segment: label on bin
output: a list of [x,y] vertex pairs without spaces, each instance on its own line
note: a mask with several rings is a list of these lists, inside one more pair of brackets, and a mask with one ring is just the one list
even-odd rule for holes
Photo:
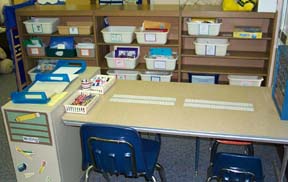
[[125,68],[125,60],[124,59],[120,59],[114,58],[115,64],[117,68]]
[[37,48],[31,48],[31,54],[36,55],[40,54],[39,53],[39,49]]
[[149,33],[145,33],[144,36],[145,42],[156,42],[156,34]]
[[206,45],[205,48],[205,55],[216,55],[216,46],[214,45]]
[[41,24],[32,24],[32,28],[34,33],[43,33],[43,28]]
[[69,34],[79,34],[78,27],[69,27]]
[[90,56],[89,52],[90,51],[86,49],[82,49],[80,50],[81,54],[80,52],[81,56]]
[[166,61],[159,60],[155,60],[157,61],[154,61],[154,68],[157,69],[166,69]]
[[160,82],[161,81],[161,77],[159,76],[151,76],[151,81],[156,82]]
[[114,42],[122,42],[122,35],[120,34],[111,34],[111,41]]
[[207,23],[201,23],[199,26],[199,34],[202,35],[208,35],[209,33],[209,24]]

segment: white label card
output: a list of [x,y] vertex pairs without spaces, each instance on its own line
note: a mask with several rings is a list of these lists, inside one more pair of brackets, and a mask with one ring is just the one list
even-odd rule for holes
[[43,33],[43,28],[41,24],[36,25],[38,24],[32,24],[32,29],[34,33]]
[[122,40],[122,35],[120,34],[111,34],[111,41],[114,42],[121,42]]
[[155,61],[154,62],[154,68],[157,69],[166,69],[166,61],[163,61],[157,60]]
[[147,34],[144,34],[144,38],[145,42],[156,42],[156,34],[149,33],[145,33]]
[[40,141],[38,137],[33,137],[23,136],[23,138],[22,138],[24,142],[37,143],[41,142]]
[[158,76],[151,76],[151,81],[156,82],[160,82],[161,80],[162,79]]
[[216,46],[214,45],[206,45],[205,48],[205,55],[216,55]]
[[31,48],[31,54],[38,55],[39,53],[39,49],[37,48]]
[[126,80],[126,75],[116,75],[116,78],[120,80]]
[[201,23],[199,29],[200,36],[201,35],[208,35],[209,33],[209,24],[207,23]]
[[115,64],[117,68],[125,68],[125,60],[123,59],[113,59],[115,60]]
[[81,49],[80,51],[80,55],[83,56],[89,56],[90,54],[89,55],[89,50],[85,49]]
[[69,27],[69,34],[79,34],[78,27]]

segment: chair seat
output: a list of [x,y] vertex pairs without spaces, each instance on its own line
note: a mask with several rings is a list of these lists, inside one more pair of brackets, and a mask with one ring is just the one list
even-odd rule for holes
[[229,153],[219,152],[221,153],[216,153],[213,163],[209,166],[207,181],[211,181],[211,179],[221,180],[224,181],[255,182],[263,182],[264,178],[262,164],[261,159],[255,156],[251,156],[240,154]]
[[251,142],[243,141],[231,140],[215,140],[218,142],[223,144],[232,145],[249,145],[253,143]]

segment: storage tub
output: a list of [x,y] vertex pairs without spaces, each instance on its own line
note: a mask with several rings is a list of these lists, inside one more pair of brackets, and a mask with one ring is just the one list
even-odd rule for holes
[[229,43],[227,39],[215,39],[201,38],[197,38],[195,42],[194,40],[195,48],[196,55],[203,55],[220,56],[225,56],[227,51],[227,46],[228,48]]
[[221,25],[221,23],[207,23],[199,22],[187,21],[188,30],[188,34],[191,35],[202,35],[217,36],[219,33]]
[[109,26],[101,30],[104,40],[104,42],[109,43],[125,43],[130,44],[135,39],[135,35],[134,33],[136,29],[136,27],[134,26]]
[[217,74],[202,74],[188,73],[189,81],[189,82],[194,83],[212,84],[217,84],[218,82],[219,75]]
[[174,55],[173,58],[167,58],[163,57],[159,58],[150,58],[147,56],[144,57],[144,58],[146,61],[146,65],[147,69],[152,70],[163,70],[170,71],[175,70],[176,64],[176,60],[177,62],[178,56],[176,55]]
[[166,44],[168,35],[169,32],[150,31],[146,31],[140,30],[135,32],[137,41],[140,44]]
[[80,43],[76,45],[76,50],[78,58],[79,57],[95,57],[95,47],[94,43]]
[[46,53],[48,57],[76,57],[77,53],[76,55],[76,49],[56,49],[48,47],[46,49]]
[[139,53],[138,56],[135,58],[115,58],[114,53],[114,51],[113,51],[109,53],[105,56],[105,58],[107,62],[108,67],[111,68],[120,69],[118,68],[123,69],[134,69],[138,64]]
[[49,34],[53,33],[57,31],[57,27],[59,23],[59,18],[34,18],[23,22],[25,25],[27,33],[32,34]]
[[30,56],[45,56],[45,47],[26,47],[27,55]]
[[232,85],[249,86],[256,86],[260,87],[263,80],[264,80],[263,77],[257,76],[252,76],[236,75],[228,75],[229,84]]
[[63,26],[63,25],[57,27],[58,29],[59,34],[66,35],[90,35],[92,31],[92,22],[67,22],[66,25]]
[[170,72],[156,72],[150,71],[146,71],[141,73],[140,72],[141,80],[146,81],[163,82],[169,82],[171,81],[172,73]]
[[117,79],[122,80],[137,80],[139,72],[138,71],[128,70],[108,70],[107,73],[108,75],[112,75],[116,76]]

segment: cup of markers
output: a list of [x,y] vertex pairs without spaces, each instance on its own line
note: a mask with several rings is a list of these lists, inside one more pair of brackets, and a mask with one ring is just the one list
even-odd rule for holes
[[84,89],[90,89],[92,84],[92,82],[88,81],[90,80],[84,79],[81,81],[81,88]]

